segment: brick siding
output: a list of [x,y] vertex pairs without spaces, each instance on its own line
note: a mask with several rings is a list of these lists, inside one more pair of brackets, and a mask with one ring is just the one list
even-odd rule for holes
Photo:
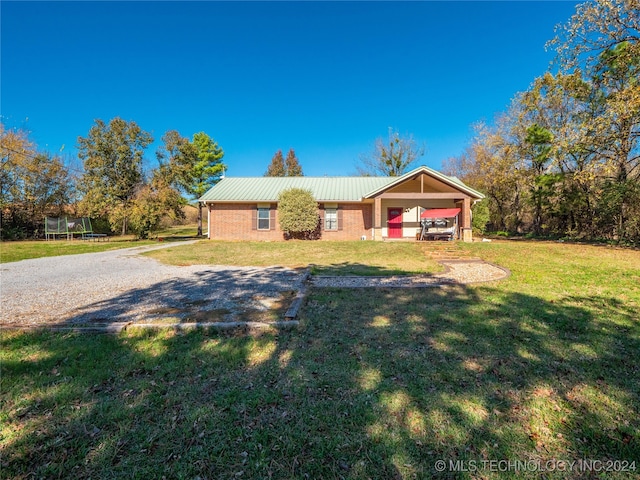
[[[218,204],[209,205],[210,212],[209,233],[211,239],[230,240],[275,241],[284,240],[284,236],[279,227],[277,209],[275,217],[275,229],[269,230],[256,230],[254,224],[255,212],[257,208],[256,204]],[[334,231],[322,231],[321,240],[359,240],[363,235],[370,239],[372,224],[372,204],[343,204],[339,207],[342,211],[342,218],[341,229]],[[323,216],[323,210],[319,209],[318,214]]]

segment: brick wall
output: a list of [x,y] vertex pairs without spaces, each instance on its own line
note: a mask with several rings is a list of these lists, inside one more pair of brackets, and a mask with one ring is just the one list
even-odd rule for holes
[[[275,229],[269,230],[255,230],[255,212],[257,208],[257,204],[209,204],[210,212],[209,232],[211,239],[230,240],[241,240],[274,241],[284,240],[283,232],[279,229],[277,210],[275,216]],[[345,204],[340,206],[341,212],[341,229],[336,231],[322,231],[321,240],[359,240],[363,235],[370,239],[372,224],[372,204]],[[323,215],[323,210],[319,209],[319,215]],[[274,203],[271,208],[276,208]]]
[[[341,209],[341,229],[334,231],[322,231],[321,239],[326,240],[359,240],[363,236],[370,240],[371,238],[372,220],[373,204],[343,204],[338,207]],[[321,209],[318,214],[323,215],[323,210]]]

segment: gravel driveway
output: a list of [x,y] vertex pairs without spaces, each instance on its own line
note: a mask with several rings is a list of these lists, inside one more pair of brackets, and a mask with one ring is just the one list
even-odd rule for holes
[[[138,254],[146,251],[191,243],[182,242],[155,246],[140,247],[102,252],[25,260],[0,265],[0,327],[31,327],[43,325],[69,327],[105,327],[130,323],[166,323],[197,322],[201,323],[242,321],[273,322],[283,318],[273,318],[275,312],[286,310],[298,292],[304,290],[305,271],[280,267],[168,266]],[[450,284],[464,284],[504,279],[510,273],[504,269],[481,261],[452,260],[440,262],[446,266],[445,273],[434,275],[383,277],[314,277],[311,282],[315,287],[432,287]]]
[[0,297],[1,303],[0,326],[63,325],[67,326],[99,325],[169,317],[180,322],[190,318],[197,321],[234,321],[240,312],[267,312],[301,286],[304,276],[303,271],[277,267],[260,268],[256,267],[198,266],[179,267],[168,266],[138,254],[145,251],[179,245],[173,243],[162,246],[140,247],[104,252],[24,260],[0,265]]

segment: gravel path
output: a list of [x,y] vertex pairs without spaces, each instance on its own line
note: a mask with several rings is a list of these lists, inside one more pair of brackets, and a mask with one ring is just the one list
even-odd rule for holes
[[418,287],[435,287],[454,284],[468,284],[500,280],[510,276],[510,271],[480,260],[443,260],[439,262],[444,265],[446,269],[444,273],[431,275],[373,277],[347,277],[317,276],[312,279],[312,284],[317,287],[332,287],[355,288],[378,287],[397,287],[401,288]]
[[282,297],[284,291],[290,293],[300,288],[304,275],[302,271],[277,267],[259,268],[253,267],[200,266],[178,267],[164,265],[153,259],[138,255],[144,251],[178,245],[178,243],[163,246],[141,247],[104,252],[25,260],[0,265],[0,326],[70,325],[103,325],[118,322],[134,322],[141,319],[170,316],[182,320],[196,313],[205,320],[215,317],[216,321],[234,321],[239,312],[251,309],[257,312],[270,310]]
[[[0,327],[29,327],[47,325],[71,327],[97,327],[129,323],[170,322],[232,322],[242,320],[275,320],[268,317],[275,308],[286,308],[295,293],[302,290],[306,272],[282,267],[168,266],[138,254],[146,251],[180,245],[174,242],[168,245],[134,248],[95,253],[33,259],[0,265]],[[447,271],[436,275],[380,277],[312,277],[311,284],[317,287],[431,287],[499,280],[509,276],[509,271],[482,261],[468,260],[441,260]]]

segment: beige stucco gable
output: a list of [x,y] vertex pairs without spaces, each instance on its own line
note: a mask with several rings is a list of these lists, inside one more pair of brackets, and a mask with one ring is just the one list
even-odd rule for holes
[[[482,194],[468,187],[458,180],[444,175],[426,167],[419,167],[384,186],[368,194],[364,200],[374,201],[373,217],[372,221],[374,226],[372,236],[375,240],[383,240],[393,238],[410,238],[416,235],[420,228],[420,212],[425,209],[438,208],[460,208],[460,213],[456,225],[457,230],[456,237],[466,241],[472,241],[471,224],[471,207],[473,203],[482,199]],[[398,218],[398,210],[402,211],[402,219]],[[393,219],[393,230],[390,224]]]

